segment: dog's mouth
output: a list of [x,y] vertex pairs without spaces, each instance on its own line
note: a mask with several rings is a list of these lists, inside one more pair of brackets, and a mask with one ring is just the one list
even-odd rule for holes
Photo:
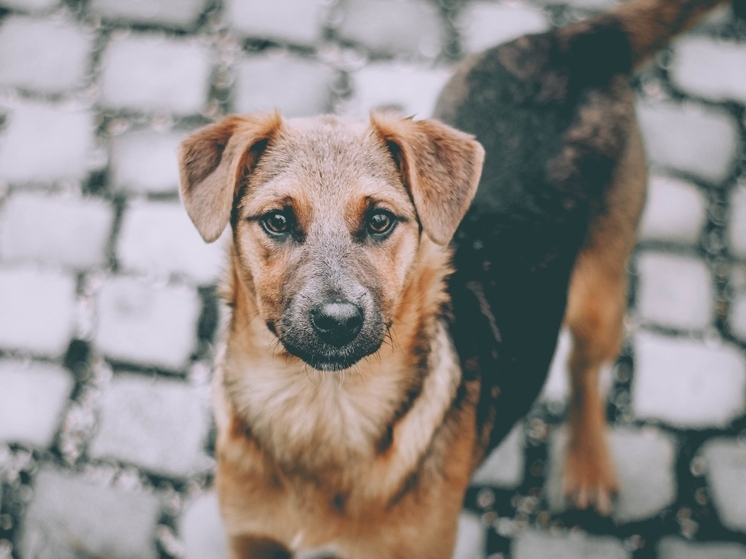
[[333,372],[345,370],[351,368],[364,358],[374,353],[379,349],[380,345],[371,349],[362,350],[354,347],[340,349],[333,351],[309,351],[304,348],[291,345],[283,342],[283,345],[289,353],[297,357],[316,370],[327,372]]

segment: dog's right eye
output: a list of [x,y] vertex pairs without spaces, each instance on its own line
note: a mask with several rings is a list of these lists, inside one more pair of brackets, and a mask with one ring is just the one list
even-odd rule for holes
[[290,231],[290,220],[285,214],[279,211],[275,211],[267,214],[261,218],[261,223],[267,233],[271,235],[284,235]]

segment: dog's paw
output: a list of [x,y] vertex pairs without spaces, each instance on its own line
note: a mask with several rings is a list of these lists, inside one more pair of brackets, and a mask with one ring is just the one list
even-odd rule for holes
[[599,514],[607,515],[611,512],[614,498],[620,490],[613,467],[605,448],[594,451],[570,448],[566,458],[563,479],[563,489],[565,497],[578,509],[594,508]]

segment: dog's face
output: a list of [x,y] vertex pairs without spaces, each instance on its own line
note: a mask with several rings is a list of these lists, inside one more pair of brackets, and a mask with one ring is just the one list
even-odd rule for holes
[[288,351],[318,370],[344,370],[379,349],[390,326],[419,253],[422,231],[439,244],[447,244],[474,195],[481,168],[482,148],[473,139],[439,123],[388,116],[373,117],[369,123],[347,121],[332,117],[282,121],[277,114],[231,118],[196,133],[182,144],[182,196],[191,218],[206,240],[215,240],[230,219],[233,227],[235,251],[241,275],[251,289],[260,317]]

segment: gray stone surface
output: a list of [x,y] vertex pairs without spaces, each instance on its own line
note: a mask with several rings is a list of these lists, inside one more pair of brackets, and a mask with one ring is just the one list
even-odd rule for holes
[[435,6],[428,2],[421,0],[348,0],[345,5],[344,16],[337,32],[342,39],[360,44],[374,52],[390,54],[403,54],[423,56],[431,58],[438,55],[442,38],[442,30]]
[[224,243],[219,241],[208,245],[202,239],[179,202],[134,203],[128,209],[122,223],[117,246],[117,256],[124,270],[167,277],[173,274],[182,275],[199,284],[209,284],[215,282],[224,266],[225,252]]
[[714,101],[734,100],[746,104],[746,70],[746,44],[729,41],[718,41],[708,37],[689,36],[677,42],[674,51],[673,59],[669,72],[674,84],[689,94]]
[[746,292],[741,292],[736,295],[731,303],[729,314],[729,323],[731,331],[739,338],[742,340],[746,340]]
[[687,330],[704,328],[711,323],[713,312],[713,289],[710,271],[702,260],[659,252],[646,251],[637,258],[637,267],[639,274],[639,282],[637,296],[637,312],[643,321],[666,327]]
[[185,114],[197,114],[206,107],[209,87],[208,80],[211,70],[210,56],[206,47],[194,39],[171,39],[161,35],[145,34],[133,34],[112,39],[103,55],[101,83],[103,103],[110,108],[137,111]]
[[632,556],[625,549],[620,541],[614,538],[583,535],[559,535],[555,536],[533,530],[529,530],[517,536],[511,546],[511,555],[512,559],[578,559],[626,559]]
[[114,137],[111,142],[110,172],[113,185],[118,190],[134,193],[152,193],[161,194],[178,192],[179,174],[177,153],[178,145],[187,134],[172,131],[160,132],[149,130],[131,132]]
[[44,92],[58,92],[80,87],[84,82],[92,53],[93,35],[77,25],[69,22],[59,22],[35,19],[23,16],[13,16],[4,20],[0,25],[0,86],[9,86]]
[[657,546],[658,554],[658,559],[746,559],[746,546],[734,543],[722,543],[718,542],[710,543],[702,543],[687,541],[681,538],[669,536],[661,539]]
[[652,175],[648,183],[648,190],[646,206],[641,219],[639,235],[641,239],[691,244],[696,244],[706,219],[707,201],[704,195],[695,184],[675,178],[659,175]]
[[372,109],[393,109],[405,115],[420,118],[431,117],[439,92],[452,74],[448,68],[435,68],[425,69],[399,63],[379,63],[369,65],[352,75],[355,94],[351,101],[352,113],[361,118],[366,118]]
[[707,463],[707,478],[709,489],[720,519],[725,526],[736,531],[746,532],[746,446],[732,439],[721,438],[708,441],[702,448],[701,452]]
[[55,357],[60,356],[66,349],[72,333],[74,304],[75,300],[75,278],[70,275],[21,267],[0,268],[0,349],[15,350],[40,355]]
[[180,520],[179,527],[180,536],[184,542],[186,559],[222,558],[227,556],[227,542],[219,512],[217,494],[213,491],[201,495],[191,502],[187,504]]
[[[675,500],[676,494],[676,484],[673,469],[676,449],[671,437],[656,429],[635,430],[622,428],[609,430],[607,439],[620,488],[613,512],[613,518],[621,523],[646,519],[656,514]],[[565,510],[566,504],[563,489],[563,471],[568,434],[567,429],[563,428],[553,434],[551,444],[550,466],[546,486],[546,493],[552,510],[559,511]]]
[[498,44],[510,41],[522,35],[532,33],[539,33],[549,29],[549,20],[544,11],[532,5],[526,3],[506,2],[495,3],[495,2],[480,1],[468,4],[461,13],[457,23],[459,28],[463,49],[467,52],[477,52]]
[[258,55],[247,58],[238,65],[234,95],[234,112],[241,113],[279,109],[286,117],[309,116],[326,112],[329,106],[332,86],[336,77],[336,72],[330,67],[313,60],[283,53],[275,53],[271,55]]
[[24,194],[19,192],[8,199],[0,210],[0,261],[30,261],[56,263],[76,269],[98,268],[106,263],[105,249],[113,227],[114,209],[110,203],[98,198],[85,198],[77,196],[51,196],[35,193]]
[[192,475],[209,467],[211,463],[203,449],[209,425],[208,400],[206,391],[180,381],[155,379],[133,374],[116,374],[104,391],[98,430],[89,447],[89,455],[94,458],[112,458],[163,474],[183,477]]
[[322,35],[323,11],[324,2],[320,0],[274,0],[270,2],[247,2],[243,0],[227,0],[225,4],[225,17],[235,31],[247,37],[273,40],[277,42],[302,45],[310,45],[318,41]]
[[742,353],[729,345],[712,347],[701,342],[646,333],[639,333],[634,337],[635,373],[632,384],[632,406],[634,414],[640,419],[654,419],[684,427],[700,428],[725,426],[733,419],[743,413],[746,405],[746,366]]
[[725,180],[732,170],[739,143],[738,133],[734,119],[723,111],[703,108],[688,108],[668,103],[653,104],[640,102],[636,108],[647,152],[650,160],[661,167],[689,173],[709,182],[716,183]]
[[74,384],[74,379],[70,373],[57,365],[37,362],[26,363],[14,360],[0,360],[0,442],[19,442],[45,448],[51,444]]
[[483,462],[477,471],[473,474],[471,484],[478,484],[493,485],[511,488],[519,486],[523,480],[524,466],[524,442],[523,423],[519,422],[503,441]]
[[123,20],[144,24],[159,24],[177,27],[188,27],[196,24],[198,18],[208,4],[208,0],[91,0],[89,6],[90,10],[106,19]]
[[81,181],[89,172],[90,158],[94,145],[94,115],[82,106],[70,103],[49,105],[36,102],[25,102],[19,101],[4,103],[0,99],[0,111],[8,114],[4,132],[0,137],[0,180],[12,183],[46,183],[69,180]]
[[730,241],[733,253],[741,259],[746,259],[746,185],[742,185],[734,189],[731,194],[730,201],[730,214],[728,234],[728,240]]
[[157,559],[158,555],[154,542],[154,525],[160,513],[160,504],[156,497],[138,492],[128,492],[92,483],[79,475],[71,474],[46,466],[34,478],[34,497],[28,508],[21,541],[21,551],[24,557],[38,559],[79,559],[83,557],[98,557],[110,559]]
[[181,370],[195,347],[197,322],[200,311],[200,301],[194,289],[183,286],[162,286],[134,278],[114,277],[102,287],[98,299],[98,325],[95,337],[96,346],[108,357],[125,362],[156,366],[174,370]]
[[54,8],[60,4],[60,0],[0,0],[0,6],[20,10],[26,12],[30,12],[45,11]]
[[453,559],[483,559],[486,541],[484,529],[478,517],[472,513],[464,512],[459,516],[457,537],[452,558]]

